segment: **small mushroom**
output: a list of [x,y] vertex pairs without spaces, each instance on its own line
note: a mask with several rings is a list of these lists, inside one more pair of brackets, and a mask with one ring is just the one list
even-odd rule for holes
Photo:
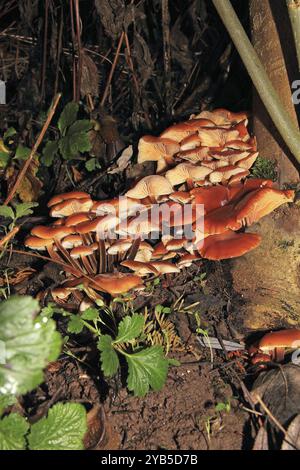
[[88,212],[92,208],[93,202],[89,196],[88,198],[68,199],[62,202],[51,207],[50,212],[51,217],[65,217],[78,212]]
[[180,184],[188,182],[192,187],[194,181],[202,180],[213,171],[206,167],[193,165],[189,163],[183,163],[178,165],[174,168],[166,172],[166,178],[172,186],[176,186]]
[[126,274],[117,272],[119,273],[102,274],[95,276],[90,286],[98,290],[103,291],[108,293],[113,296],[123,294],[135,289],[143,287],[143,283],[140,277],[136,275],[132,274]]
[[49,208],[69,199],[83,199],[90,198],[89,194],[85,192],[74,191],[72,192],[64,193],[55,196],[50,199],[47,205]]
[[[212,172],[209,175],[209,181],[214,184],[219,183],[225,183],[232,177],[239,174],[245,174],[245,171],[244,169],[233,165],[229,165]],[[246,173],[247,176],[250,172]]]
[[161,137],[157,137],[146,135],[139,140],[138,149],[138,163],[143,163],[147,161],[155,161],[160,162],[159,171],[161,171],[169,165],[174,163],[172,156],[180,150],[179,144],[175,141],[168,138]]
[[55,227],[47,226],[35,226],[31,231],[31,235],[44,239],[59,239],[63,238],[68,235],[72,235],[73,231],[72,227],[59,226]]
[[52,238],[48,239],[39,238],[34,236],[28,236],[25,241],[24,244],[25,246],[30,248],[33,249],[43,251],[47,249],[47,247],[52,246],[54,242]]
[[161,274],[167,274],[178,273],[181,271],[180,270],[176,265],[166,261],[151,261],[151,265]]
[[153,264],[136,261],[124,260],[126,261],[121,262],[121,265],[135,272],[137,275],[142,277],[146,275],[151,274],[158,275],[159,273],[157,269],[151,265]]
[[300,347],[300,329],[286,329],[282,330],[268,333],[262,337],[258,344],[258,350],[262,353],[270,355],[272,359],[279,361],[283,359],[284,355],[286,349],[295,349]]

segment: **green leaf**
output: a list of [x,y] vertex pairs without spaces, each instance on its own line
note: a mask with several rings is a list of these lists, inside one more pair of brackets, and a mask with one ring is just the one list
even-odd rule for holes
[[63,137],[59,142],[59,148],[62,155],[64,159],[73,159],[79,156],[79,152],[88,152],[91,148],[91,144],[87,133],[81,133],[75,134],[70,136],[68,132],[67,136]]
[[71,315],[68,325],[68,327],[67,329],[69,333],[77,334],[81,333],[84,327],[84,325],[81,320],[81,318],[77,315]]
[[87,133],[92,127],[92,123],[88,120],[76,120],[71,126],[68,131],[68,137],[73,136],[78,134],[81,133],[87,134]]
[[181,365],[180,361],[177,360],[173,358],[168,358],[169,366],[177,366],[177,367]]
[[93,321],[97,319],[99,315],[98,309],[94,308],[91,307],[87,309],[82,313],[81,318],[88,321]]
[[1,167],[5,167],[7,164],[10,158],[10,153],[5,152],[1,151],[0,152],[0,165]]
[[12,395],[4,395],[0,396],[0,416],[1,416],[4,410],[9,406],[13,405],[16,401],[16,397]]
[[25,439],[25,435],[29,429],[29,425],[25,418],[15,413],[13,413],[0,420],[0,450],[25,450],[26,444]]
[[31,426],[31,430],[28,439],[30,450],[81,450],[84,448],[83,443],[83,439],[87,429],[86,412],[83,405],[74,403],[65,403],[67,404],[58,403],[51,408],[48,413],[48,416],[43,418]]
[[111,377],[111,376],[115,375],[118,370],[119,366],[119,360],[118,356],[116,352],[113,348],[112,341],[112,337],[109,335],[102,335],[99,340],[97,346],[100,351],[100,358],[102,363],[101,368],[105,376]]
[[44,165],[48,167],[52,165],[55,157],[57,156],[59,148],[58,143],[57,141],[48,141],[43,150],[42,154],[42,160],[41,160]]
[[135,395],[141,397],[146,395],[150,387],[155,391],[161,390],[165,383],[167,376],[169,362],[164,355],[164,352],[162,346],[156,345],[133,354],[126,354],[126,359],[128,363],[128,372],[129,372],[127,380],[128,389],[134,392]]
[[123,318],[119,325],[118,331],[118,335],[113,344],[120,343],[124,343],[132,340],[138,337],[142,333],[144,326],[145,319],[143,315],[138,314],[134,314],[131,316],[127,316]]
[[77,117],[78,109],[79,111],[79,106],[78,104],[74,102],[69,102],[65,107],[60,116],[58,123],[58,127],[62,135],[65,135],[65,132],[67,128],[73,124]]
[[14,159],[25,160],[29,157],[31,150],[31,149],[20,144],[19,144],[16,150],[15,154]]
[[11,128],[8,128],[5,132],[3,136],[3,141],[5,141],[10,137],[11,137],[17,133],[16,129],[13,127],[9,127]]
[[15,295],[0,303],[0,341],[4,342],[5,358],[6,364],[0,364],[0,394],[13,394],[15,395],[24,394],[38,386],[43,381],[43,370],[48,363],[58,358],[61,347],[61,338],[55,328],[56,326],[54,321],[41,316],[35,317],[39,309],[38,302],[30,297]]
[[38,206],[38,203],[34,202],[23,202],[25,203],[20,203],[15,205],[16,219],[26,216],[31,215],[33,212],[33,208]]
[[98,167],[97,165],[98,163],[96,158],[91,158],[85,162],[85,167],[87,170],[88,171],[95,171]]
[[9,218],[13,220],[15,219],[15,215],[13,209],[10,207],[5,205],[1,205],[0,208],[0,216],[7,218]]

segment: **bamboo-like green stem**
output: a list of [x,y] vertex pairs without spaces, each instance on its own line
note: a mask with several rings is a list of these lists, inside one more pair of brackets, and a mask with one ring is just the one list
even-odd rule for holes
[[296,50],[299,70],[300,70],[300,1],[298,0],[286,0],[287,5],[290,19],[293,32]]
[[214,5],[218,12],[231,37],[234,44],[239,53],[250,76],[262,100],[274,123],[288,147],[296,159],[300,164],[300,134],[299,130],[282,104],[278,95],[244,29],[239,20],[231,4],[230,0],[212,0]]

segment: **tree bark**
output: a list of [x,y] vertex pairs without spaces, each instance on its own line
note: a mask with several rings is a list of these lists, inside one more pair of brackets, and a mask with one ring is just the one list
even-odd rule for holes
[[[300,206],[292,205],[283,207],[266,217],[248,230],[262,234],[262,242],[260,247],[243,257],[233,260],[231,270],[233,287],[237,295],[233,314],[238,324],[247,329],[268,329],[300,324],[300,259],[299,255],[300,245]],[[291,84],[297,71],[296,53],[293,58],[293,40],[285,2],[281,0],[250,0],[250,16],[252,28],[253,43],[275,88],[279,94],[288,113],[297,123],[297,118],[291,97]],[[261,101],[255,92],[254,103],[254,133],[258,140],[258,149],[262,157],[269,158],[276,161],[279,177],[279,184],[299,182],[299,175],[290,155],[269,117]],[[281,34],[282,29],[285,33]]]
[[[291,86],[293,81],[297,79],[297,68],[296,55],[293,36],[285,2],[281,0],[250,0],[250,17],[252,33],[252,42],[271,80],[283,103],[287,112],[297,124],[297,115],[292,100]],[[278,168],[278,179],[280,185],[298,181],[299,176],[296,163],[280,137],[257,93],[254,91],[254,132],[257,138],[259,151],[262,157],[271,159],[276,161]]]

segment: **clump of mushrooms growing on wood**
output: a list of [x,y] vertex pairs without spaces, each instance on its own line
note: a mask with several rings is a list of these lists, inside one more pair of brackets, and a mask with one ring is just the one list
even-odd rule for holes
[[[246,113],[233,113],[223,109],[210,112],[205,111],[189,120],[169,127],[159,137],[145,136],[140,139],[138,150],[138,162],[157,161],[156,174],[142,178],[121,197],[103,201],[93,201],[88,193],[76,191],[55,196],[49,201],[50,215],[57,219],[49,226],[38,226],[33,228],[24,245],[32,249],[47,251],[50,257],[62,266],[67,275],[65,282],[53,291],[53,298],[60,303],[68,303],[71,293],[80,301],[84,297],[77,287],[82,286],[90,299],[94,301],[106,294],[113,296],[143,289],[147,280],[163,275],[171,276],[201,259],[220,260],[241,256],[258,246],[261,238],[258,234],[245,232],[245,229],[281,205],[293,201],[295,193],[291,190],[279,191],[270,180],[247,178],[258,155],[255,138],[250,136],[247,129],[248,120]],[[192,229],[193,237],[187,238],[184,230],[188,226]],[[153,218],[153,207],[158,208],[158,215]],[[201,204],[202,212],[198,215],[197,208]],[[166,226],[169,230],[168,235],[162,232]],[[185,210],[188,206],[191,210],[186,217]],[[170,211],[170,217],[164,210]]]

